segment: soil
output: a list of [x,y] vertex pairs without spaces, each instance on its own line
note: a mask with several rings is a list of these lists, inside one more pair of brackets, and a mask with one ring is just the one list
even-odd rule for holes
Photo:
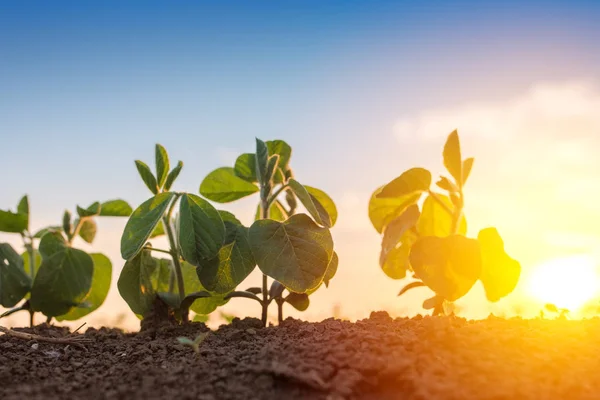
[[[316,324],[288,319],[279,326],[262,328],[260,321],[250,318],[234,321],[209,334],[196,354],[192,349],[177,342],[177,336],[193,337],[208,330],[204,324],[196,323],[185,326],[166,325],[147,328],[138,333],[125,333],[116,329],[88,329],[82,336],[93,341],[85,345],[87,351],[76,347],[23,340],[6,335],[0,336],[0,399],[19,399],[335,399],[598,399],[600,391],[600,381],[597,376],[600,365],[600,319],[577,321],[504,319],[492,317],[477,322],[455,317],[424,317],[391,319],[386,312],[377,312],[367,319],[354,323],[331,319]],[[64,328],[42,325],[18,330],[45,336],[62,337],[70,333]]]

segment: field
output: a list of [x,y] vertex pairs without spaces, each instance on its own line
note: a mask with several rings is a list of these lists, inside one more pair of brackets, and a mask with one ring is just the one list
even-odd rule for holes
[[[248,318],[223,325],[205,338],[198,354],[175,339],[180,336],[192,337],[207,329],[203,324],[147,326],[140,333],[126,334],[116,329],[89,329],[82,335],[91,341],[84,350],[71,346],[29,342],[4,335],[0,339],[0,396],[6,400],[59,398],[80,399],[110,398],[179,399],[438,399],[595,399],[600,389],[600,383],[595,376],[598,364],[595,349],[600,348],[600,319],[573,321],[557,319],[503,319],[490,316],[487,320],[471,321],[456,317],[423,317],[391,319],[386,312],[376,312],[367,319],[353,323],[331,318],[319,323],[308,323],[289,318],[279,326],[263,328],[260,320]],[[23,331],[58,337],[68,334],[65,329],[41,325]]]

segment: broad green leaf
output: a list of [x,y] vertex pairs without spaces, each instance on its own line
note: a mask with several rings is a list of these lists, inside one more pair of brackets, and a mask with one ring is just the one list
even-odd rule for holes
[[215,257],[209,260],[201,260],[197,269],[197,273],[200,281],[205,288],[210,291],[221,294],[225,294],[235,289],[254,269],[256,265],[249,242],[248,229],[244,226],[229,222],[225,222],[226,232],[226,238],[223,246]]
[[[190,308],[194,313],[204,315],[212,313],[216,308],[225,304],[230,300],[226,299],[224,294],[216,294],[211,292],[212,297],[204,298],[199,298],[194,301]],[[182,272],[185,285],[185,290],[186,296],[196,293],[207,291],[202,285],[199,280],[196,271],[196,267],[184,261],[181,265],[182,267]]]
[[200,185],[200,194],[212,201],[222,203],[226,203],[234,201],[258,192],[259,188],[255,185],[235,175],[233,168],[223,167],[215,170],[208,174]]
[[305,185],[303,186],[311,196],[314,202],[315,200],[324,208],[331,219],[331,227],[333,227],[337,220],[338,214],[336,206],[332,199],[324,192],[319,189]]
[[116,217],[125,217],[130,216],[133,210],[131,206],[125,201],[120,199],[113,200],[107,201],[101,204],[100,212],[99,216]]
[[44,236],[41,240],[38,248],[42,258],[47,258],[51,256],[60,251],[66,250],[69,247],[63,235],[59,232],[50,232]]
[[210,318],[209,315],[205,315],[195,314],[192,320],[194,322],[199,322],[204,323],[208,322]]
[[230,212],[223,210],[218,210],[218,212],[220,216],[224,223],[230,222],[238,225],[242,225],[242,224],[235,216],[235,215]]
[[201,266],[201,261],[211,259],[216,256],[224,242],[225,238],[225,227],[218,211],[207,201],[198,196],[191,194],[184,194],[181,198],[179,220],[179,244],[183,258],[188,262],[196,266]]
[[16,233],[20,233],[26,230],[28,226],[28,214],[20,213],[14,213],[7,211],[0,210],[0,232]]
[[79,206],[77,206],[77,212],[80,218],[87,217],[89,217],[99,215],[101,206],[99,202],[95,202],[85,209]]
[[266,184],[268,181],[267,176],[268,162],[269,154],[268,149],[265,143],[261,139],[256,138],[256,169],[257,179],[259,183]]
[[234,168],[234,173],[239,177],[250,182],[257,182],[256,169],[256,155],[252,153],[244,153],[239,156],[236,160]]
[[178,160],[178,164],[171,171],[168,175],[165,182],[164,189],[164,190],[169,191],[180,173],[183,167],[183,162]]
[[449,301],[455,301],[465,295],[472,287],[481,274],[482,268],[482,262],[479,244],[476,239],[470,239],[460,235],[444,237],[427,236],[419,238],[413,245],[410,254],[410,263],[418,278],[437,294]]
[[309,193],[307,189],[304,186],[294,179],[290,179],[288,183],[291,189],[313,218],[318,224],[328,228],[332,227],[332,218],[329,214],[324,206],[318,201],[316,197]]
[[22,259],[8,243],[0,243],[0,306],[7,308],[14,307],[27,294],[31,287],[31,279],[25,272]]
[[462,186],[463,182],[462,167],[462,160],[460,144],[459,138],[457,130],[454,130],[448,137],[444,147],[443,153],[443,157],[444,165],[448,171],[456,181],[457,185]]
[[334,277],[336,273],[338,268],[339,260],[337,253],[334,251],[331,259],[329,263],[325,274],[323,279],[323,283],[324,283],[327,288],[329,285],[330,280]]
[[150,191],[154,194],[158,194],[158,184],[156,179],[147,164],[139,160],[136,160],[135,163],[140,176]]
[[41,229],[35,233],[33,237],[37,239],[41,239],[42,238],[44,234],[48,233],[50,231],[61,231],[63,227],[59,226],[50,226]]
[[26,226],[25,230],[29,230],[29,217],[30,211],[28,198],[27,194],[21,198],[17,207],[17,212],[18,214],[22,214],[27,216]]
[[304,293],[297,293],[291,292],[286,296],[285,301],[291,305],[296,309],[300,311],[305,311],[309,307],[310,303],[309,296]]
[[380,257],[380,266],[384,266],[389,253],[402,243],[401,239],[406,236],[406,233],[415,226],[420,216],[418,205],[414,204],[407,207],[405,211],[388,224],[384,231],[381,248]]
[[135,257],[126,262],[120,274],[117,285],[120,295],[127,303],[132,311],[137,315],[143,317],[151,310],[156,294],[156,290],[153,286],[152,281],[152,277],[158,266],[157,260],[153,258],[148,250],[144,250],[138,253]]
[[[287,213],[285,209],[281,203],[276,199],[269,208],[269,218],[278,221],[284,221],[288,218]],[[261,207],[259,203],[255,216],[255,221],[261,219]]]
[[[54,317],[68,313],[73,308],[82,303],[90,291],[94,269],[94,262],[90,255],[80,250],[67,247],[59,250],[48,257],[43,251],[42,263],[33,283],[30,301],[33,310],[38,311],[49,317]],[[51,236],[45,235],[44,239]]]
[[[425,236],[433,236],[444,237],[453,234],[452,229],[452,224],[453,216],[432,196],[428,196],[423,204],[421,215],[417,223],[417,229],[420,235]],[[457,233],[462,235],[466,235],[467,229],[467,222],[464,213],[461,218]],[[455,208],[449,197],[443,195],[437,194],[437,198],[442,202],[451,210]]]
[[133,212],[126,225],[121,240],[121,254],[123,258],[127,260],[132,258],[140,251],[160,221],[175,196],[174,193],[168,192],[159,194],[146,201]]
[[109,259],[105,255],[98,253],[89,254],[93,261],[94,269],[92,279],[91,289],[88,295],[84,298],[83,302],[89,305],[86,307],[76,307],[66,314],[55,318],[59,321],[67,320],[68,321],[73,321],[81,318],[97,309],[102,305],[106,298],[110,287],[112,275],[112,265]]
[[395,198],[419,194],[428,191],[431,185],[432,176],[430,172],[423,168],[413,168],[406,171],[386,185],[385,185],[377,196],[379,198]]
[[162,258],[154,258],[155,262],[155,267],[152,271],[150,276],[151,278],[151,282],[155,292],[168,292],[170,287],[171,282],[171,278],[173,278],[173,290],[177,292],[177,285],[172,259]]
[[95,237],[97,230],[97,224],[93,219],[89,218],[84,220],[80,228],[79,232],[79,236],[86,242],[90,244],[92,243]]
[[463,180],[462,178],[463,185],[465,184],[470,175],[474,161],[474,158],[468,158],[463,161],[462,168]]
[[407,271],[413,270],[412,269],[409,258],[411,247],[417,239],[417,235],[411,230],[407,230],[400,239],[397,245],[389,250],[386,254],[382,251],[380,258],[380,265],[384,273],[390,278],[399,280],[405,278]]
[[282,222],[267,219],[254,222],[250,229],[250,243],[256,262],[263,273],[280,282],[292,291],[299,293],[306,292],[318,286],[322,281],[333,253],[333,241],[329,230],[318,226],[306,214],[297,214]]
[[161,144],[156,144],[155,149],[155,156],[156,176],[158,187],[162,188],[166,181],[168,173],[170,168],[170,164],[168,154],[165,148]]
[[407,207],[418,202],[422,194],[421,192],[405,196],[394,198],[378,198],[378,195],[383,188],[379,188],[373,193],[369,202],[369,208],[368,210],[371,223],[380,234],[389,223],[404,212]]
[[487,299],[491,302],[496,302],[512,292],[515,288],[519,280],[521,271],[521,266],[519,262],[513,259],[505,252],[504,243],[496,228],[487,228],[480,231],[478,235],[478,241],[481,249],[482,265],[482,272],[480,277],[485,289]]
[[67,210],[66,209],[63,215],[62,226],[63,230],[68,237],[72,237],[71,236],[73,232],[72,219],[71,213]]

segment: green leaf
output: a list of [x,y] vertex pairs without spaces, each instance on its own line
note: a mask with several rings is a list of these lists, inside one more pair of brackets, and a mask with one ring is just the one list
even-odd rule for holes
[[208,174],[200,185],[200,194],[212,201],[222,203],[226,203],[234,201],[258,192],[259,188],[255,185],[235,175],[233,168],[223,167],[215,170]]
[[[423,204],[421,215],[417,224],[417,229],[420,235],[425,236],[435,236],[444,237],[452,234],[452,215],[432,196],[428,196]],[[467,222],[464,213],[461,218],[457,233],[466,235],[467,229]],[[449,197],[443,195],[437,194],[437,198],[447,206],[451,210],[455,208]]]
[[164,186],[164,190],[168,191],[171,189],[172,185],[179,175],[184,165],[182,161],[178,161],[178,164],[171,171],[168,175]]
[[333,241],[329,230],[318,226],[306,214],[295,214],[283,223],[267,219],[254,222],[250,229],[250,243],[256,262],[263,273],[280,282],[292,291],[302,293],[317,287],[322,281],[333,253]]
[[[380,266],[384,267],[389,254],[400,244],[402,244],[402,238],[405,237],[407,232],[416,226],[417,221],[419,220],[420,214],[419,208],[415,203],[406,208],[406,210],[387,225],[385,229],[382,241],[380,256]],[[409,256],[407,252],[405,256]],[[405,275],[403,271],[401,275]]]
[[250,182],[257,182],[256,169],[256,155],[252,153],[244,153],[239,156],[236,160],[234,168],[234,173],[239,177]]
[[443,157],[444,165],[448,171],[454,178],[458,186],[463,186],[462,160],[460,144],[459,138],[457,130],[454,130],[448,137],[443,150]]
[[[225,295],[213,293],[211,291],[211,297],[201,298],[196,299],[190,307],[190,310],[194,311],[195,313],[204,315],[212,313],[216,308],[225,304],[230,300],[225,298]],[[207,291],[200,282],[196,271],[196,267],[184,261],[181,265],[182,267],[182,271],[185,287],[186,296],[196,293]]]
[[0,232],[16,233],[20,233],[28,229],[28,215],[23,213],[14,213],[7,211],[0,210]]
[[300,311],[305,311],[309,307],[310,303],[309,296],[304,293],[297,293],[291,292],[286,296],[285,301],[291,305],[296,309]]
[[267,176],[268,162],[269,154],[268,149],[265,143],[261,139],[256,138],[256,170],[257,178],[258,182],[262,184],[266,184],[269,180]]
[[[288,218],[287,213],[283,205],[276,199],[269,208],[269,218],[278,221],[284,221]],[[257,207],[257,210],[255,214],[255,221],[261,219],[261,206],[260,203]]]
[[413,168],[404,172],[397,178],[393,180],[382,188],[382,190],[378,193],[377,198],[394,198],[408,196],[422,193],[428,191],[431,185],[431,179],[432,181],[431,173],[427,170],[423,168]]
[[283,285],[279,282],[275,280],[274,279],[269,290],[268,294],[269,298],[273,299],[281,297],[285,289],[286,289],[284,285]]
[[407,207],[418,202],[422,194],[421,192],[414,194],[393,198],[379,198],[378,195],[384,187],[378,189],[373,193],[369,202],[369,217],[374,227],[380,234],[388,224],[397,217],[402,214]]
[[487,299],[491,302],[496,302],[511,293],[515,288],[519,280],[521,272],[521,266],[519,262],[513,259],[505,252],[504,243],[496,228],[487,228],[480,231],[478,235],[478,241],[481,249],[482,267],[481,280],[485,290]]
[[63,230],[68,237],[71,237],[73,230],[72,221],[71,223],[72,218],[71,213],[67,210],[66,209],[63,215],[62,226]]
[[481,274],[482,268],[482,262],[479,244],[476,240],[459,235],[444,237],[427,236],[419,238],[413,245],[410,254],[410,263],[418,278],[437,294],[449,301],[455,301],[463,296],[469,291]]
[[101,206],[99,202],[95,202],[88,207],[89,208],[84,209],[81,207],[77,206],[77,212],[80,218],[87,217],[89,217],[99,215]]
[[42,238],[44,234],[48,233],[50,231],[62,231],[62,227],[60,226],[50,226],[41,229],[35,233],[33,237],[37,239],[41,239]]
[[229,222],[233,223],[237,225],[242,225],[242,224],[235,216],[235,215],[230,212],[223,210],[218,210],[218,212],[221,218],[224,223]]
[[133,258],[126,262],[120,274],[117,284],[118,289],[121,296],[127,303],[132,311],[139,316],[144,316],[151,310],[156,294],[156,289],[152,283],[153,274],[157,271],[158,261],[152,257],[149,250],[143,250]]
[[[42,263],[33,283],[30,302],[33,310],[38,311],[49,317],[54,317],[68,313],[73,308],[82,303],[90,291],[94,269],[94,262],[90,255],[80,250],[67,247],[61,249],[54,247],[59,250],[49,256],[42,250]],[[43,240],[50,237],[52,235],[45,235]]]
[[89,305],[86,307],[76,307],[66,314],[55,318],[59,321],[64,321],[62,320],[73,321],[79,319],[98,309],[104,302],[108,294],[111,282],[112,274],[112,265],[109,259],[105,255],[98,253],[93,253],[89,256],[92,258],[94,267],[92,279],[91,289],[88,295],[84,298],[83,302]]
[[415,288],[427,286],[421,281],[414,281],[416,282],[412,282],[404,286],[398,294],[397,296],[400,296],[404,294],[410,290]]
[[95,237],[97,230],[97,226],[96,222],[92,219],[89,218],[84,220],[80,228],[79,232],[79,236],[86,242],[90,244],[92,243]]
[[165,234],[163,222],[159,222],[155,227],[152,232],[149,238],[154,238]]
[[207,290],[221,294],[225,294],[233,290],[254,270],[256,263],[250,246],[248,228],[229,222],[225,222],[226,232],[226,238],[223,246],[219,251],[216,257],[209,260],[201,260],[197,272],[200,282]]
[[289,164],[292,152],[292,148],[285,141],[281,140],[274,140],[270,141],[267,141],[266,144],[270,156],[279,155],[279,160],[278,167],[283,170],[286,170]]
[[179,219],[180,223],[179,232],[179,243],[182,255],[185,260],[195,266],[201,266],[201,261],[215,257],[219,251],[225,239],[225,227],[219,213],[210,203],[198,196],[191,194],[184,194],[181,198]]
[[[23,267],[25,272],[27,276],[31,277],[31,272],[30,268],[31,268],[29,257],[29,253],[26,251],[21,254],[21,257],[23,261]],[[42,261],[42,257],[38,250],[34,250],[35,267],[34,274],[34,278],[39,269],[39,265],[40,267]]]
[[125,217],[130,216],[133,210],[131,206],[125,201],[120,199],[113,200],[107,201],[101,204],[100,212],[99,216],[116,217]]
[[251,288],[247,288],[246,291],[247,292],[254,294],[258,294],[262,293],[262,289],[259,287],[249,287]]
[[396,246],[392,248],[386,253],[382,251],[380,258],[380,265],[384,273],[389,277],[397,280],[406,278],[406,273],[412,269],[409,258],[412,245],[415,243],[418,237],[412,230],[407,230],[400,239]]
[[147,200],[134,211],[126,224],[121,240],[121,254],[124,259],[128,260],[135,256],[142,248],[160,221],[175,196],[174,193],[168,192],[159,194]]
[[14,307],[18,302],[22,300],[29,291],[31,287],[31,279],[25,272],[22,259],[8,243],[0,243],[0,306],[7,308]]
[[317,202],[324,208],[331,219],[331,227],[333,227],[337,220],[338,214],[336,206],[334,202],[326,193],[319,189],[305,185],[303,186],[311,196],[313,200],[313,202]]
[[29,230],[29,217],[30,211],[28,198],[27,194],[21,198],[17,207],[17,213],[20,214],[25,215],[27,216],[26,221],[26,226],[25,230]]
[[68,244],[63,235],[59,232],[49,232],[48,234],[44,235],[40,242],[39,247],[39,251],[43,259],[51,256],[60,251],[66,250],[68,248]]
[[462,178],[463,185],[465,184],[470,175],[474,161],[474,158],[468,158],[463,161],[462,168],[463,180]]
[[337,253],[334,251],[331,259],[329,263],[325,274],[323,279],[323,283],[324,283],[327,288],[329,285],[330,280],[334,277],[336,273],[338,268],[339,260]]
[[156,179],[147,164],[139,160],[136,160],[135,163],[140,176],[146,185],[153,194],[158,194],[158,184]]
[[326,209],[304,186],[294,179],[290,179],[288,183],[291,189],[307,210],[309,213],[318,224],[328,228],[332,227],[332,218],[329,214]]
[[162,188],[166,181],[168,172],[170,168],[170,164],[168,154],[165,148],[161,144],[156,144],[155,149],[155,156],[156,176],[158,187]]

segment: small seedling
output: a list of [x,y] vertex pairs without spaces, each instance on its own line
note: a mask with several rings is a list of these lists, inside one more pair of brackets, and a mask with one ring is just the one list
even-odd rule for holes
[[[113,267],[108,257],[99,253],[87,253],[73,247],[74,240],[78,237],[91,245],[96,235],[97,227],[95,217],[124,217],[131,213],[131,208],[124,200],[114,200],[102,203],[96,202],[86,208],[77,206],[77,218],[73,219],[69,211],[65,211],[61,225],[48,227],[32,234],[30,230],[30,214],[28,197],[24,196],[19,202],[16,213],[0,210],[0,231],[19,234],[26,250],[21,256],[7,243],[0,243],[0,306],[7,308],[15,307],[21,300],[26,299],[21,305],[2,314],[0,318],[25,309],[30,312],[30,324],[33,325],[33,316],[36,311],[45,314],[49,322],[53,318],[60,320],[76,320],[94,311],[105,301],[110,285]],[[36,250],[35,244],[38,239],[40,244]]]
[[568,319],[568,316],[570,312],[571,311],[565,308],[560,308],[558,307],[554,304],[549,303],[544,305],[544,307],[540,312],[540,318],[544,319],[545,315],[544,311],[551,313],[549,314],[557,315],[558,320],[559,319],[564,320]]
[[[436,295],[423,302],[424,309],[432,309],[434,315],[450,313],[449,302],[455,301],[468,293],[477,280],[482,281],[488,301],[496,302],[513,291],[519,279],[521,268],[520,264],[505,253],[503,241],[496,228],[487,228],[480,231],[476,240],[466,237],[467,227],[463,209],[465,203],[464,188],[473,166],[474,158],[462,159],[458,131],[453,131],[449,136],[444,147],[443,156],[444,165],[451,176],[442,176],[435,184],[443,193],[431,189],[432,175],[428,170],[421,168],[412,168],[374,192],[369,203],[369,217],[375,229],[383,236],[379,263],[384,272],[393,279],[405,279],[409,272],[416,280],[408,284],[400,291],[399,296],[414,288],[429,287]],[[426,196],[419,208],[419,203],[424,195]]]
[[[222,167],[211,172],[201,183],[200,193],[210,200],[220,203],[228,203],[258,193],[260,198],[254,222],[249,229],[242,226],[236,218],[225,220],[227,235],[226,244],[215,259],[200,262],[197,271],[201,282],[208,289],[227,294],[227,298],[239,297],[253,299],[261,305],[261,320],[266,327],[268,306],[273,301],[277,302],[279,322],[283,319],[282,307],[285,302],[301,310],[305,310],[309,303],[308,296],[323,284],[327,286],[337,270],[338,258],[334,251],[330,228],[336,223],[337,209],[331,198],[321,190],[302,184],[295,179],[290,165],[291,147],[282,140],[266,141],[256,139],[256,153],[244,153],[238,157],[234,167]],[[236,287],[253,271],[257,264],[263,275],[261,287],[251,287],[244,291],[235,291]],[[298,202],[304,206],[308,214],[295,212]],[[274,280],[269,288],[268,276]],[[290,293],[284,297],[284,290]]]
[[205,340],[209,333],[209,331],[201,333],[193,340],[185,337],[178,337],[177,340],[180,344],[191,347],[196,354],[199,354],[199,350],[200,346],[204,340]]

